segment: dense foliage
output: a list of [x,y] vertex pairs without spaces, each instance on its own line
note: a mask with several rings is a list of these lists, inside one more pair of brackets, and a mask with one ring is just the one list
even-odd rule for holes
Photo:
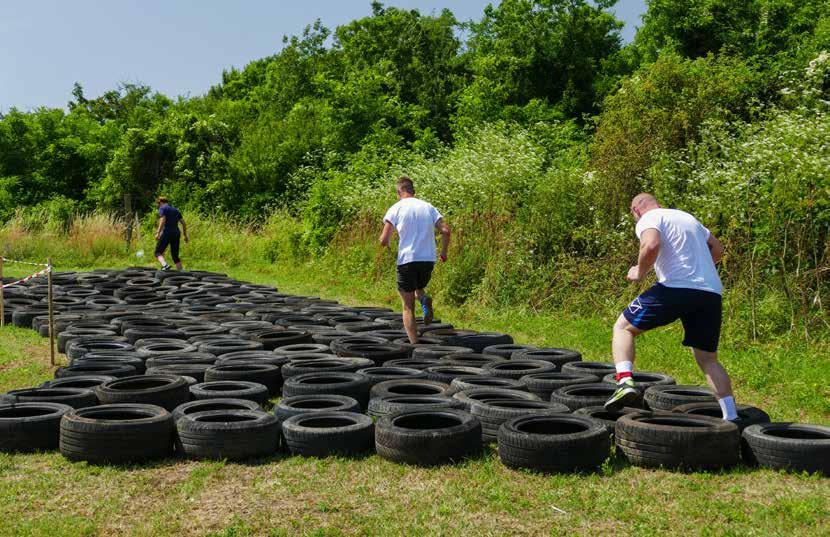
[[448,9],[429,15],[372,3],[372,15],[331,30],[316,22],[272,56],[223,73],[221,81],[204,96],[173,100],[141,85],[127,85],[90,99],[76,83],[67,111],[43,108],[29,112],[13,110],[0,118],[0,218],[30,228],[67,229],[76,214],[103,211],[128,217],[151,218],[151,197],[163,193],[188,212],[272,227],[275,213],[286,222],[292,256],[320,255],[349,247],[343,263],[372,267],[374,223],[393,196],[392,181],[401,172],[412,176],[421,195],[439,206],[458,229],[453,265],[438,278],[446,297],[461,303],[471,298],[551,307],[619,287],[619,271],[631,258],[631,222],[625,216],[631,194],[651,188],[669,205],[693,211],[728,243],[726,279],[752,306],[741,310],[756,333],[826,325],[830,172],[828,109],[830,100],[830,3],[826,0],[651,0],[633,44],[621,43],[621,24],[609,11],[615,0],[505,0],[487,7],[479,19],[461,24]]

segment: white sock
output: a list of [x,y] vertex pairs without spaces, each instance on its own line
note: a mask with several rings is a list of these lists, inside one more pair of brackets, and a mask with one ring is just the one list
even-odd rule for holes
[[734,421],[738,418],[736,404],[733,396],[728,396],[717,400],[721,408],[724,420]]
[[[633,362],[629,361],[624,361],[615,363],[615,367],[617,375],[624,373],[633,373],[634,366]],[[621,378],[616,382],[621,383],[625,381],[625,378]]]

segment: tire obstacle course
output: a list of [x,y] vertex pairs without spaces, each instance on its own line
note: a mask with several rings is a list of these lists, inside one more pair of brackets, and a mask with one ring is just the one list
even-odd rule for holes
[[[385,308],[344,305],[316,297],[287,295],[272,287],[241,282],[223,274],[199,271],[159,272],[145,268],[51,273],[57,348],[69,358],[43,386],[17,389],[0,396],[0,452],[26,452],[58,449],[67,459],[109,464],[132,463],[167,457],[242,460],[283,452],[295,455],[361,457],[374,453],[393,462],[428,466],[458,462],[496,443],[501,461],[507,466],[552,473],[594,470],[615,453],[636,466],[712,470],[739,464],[830,474],[830,426],[774,422],[758,407],[740,406],[738,422],[724,422],[712,392],[704,386],[677,385],[674,378],[657,372],[637,372],[635,379],[644,393],[638,407],[610,413],[601,406],[614,389],[613,364],[583,361],[579,351],[518,345],[508,334],[463,330],[439,321],[418,327],[422,340],[413,346],[406,341],[401,315]],[[48,290],[41,276],[4,287],[4,319],[49,337]]]

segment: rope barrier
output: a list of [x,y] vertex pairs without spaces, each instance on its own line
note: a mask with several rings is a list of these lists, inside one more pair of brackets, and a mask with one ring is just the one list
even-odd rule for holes
[[21,284],[29,281],[42,275],[50,273],[52,269],[50,266],[46,265],[47,268],[37,272],[17,281],[2,285],[3,289],[13,286]]
[[9,259],[4,257],[0,257],[1,258],[3,262],[10,263],[14,263],[27,265],[36,266],[48,267],[49,265],[45,263],[37,263],[18,260]]

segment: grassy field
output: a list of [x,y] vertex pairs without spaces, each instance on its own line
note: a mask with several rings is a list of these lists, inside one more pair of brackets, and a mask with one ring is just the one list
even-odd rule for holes
[[[740,467],[724,473],[684,473],[634,468],[613,457],[597,473],[548,476],[509,470],[501,465],[493,448],[477,458],[456,466],[424,469],[395,465],[374,456],[359,460],[334,458],[321,460],[279,456],[243,464],[170,460],[142,466],[114,467],[68,463],[59,454],[0,455],[0,535],[561,535],[830,535],[830,480]],[[828,344],[785,341],[751,345],[726,340],[722,352],[724,364],[733,376],[738,401],[763,407],[774,419],[827,423],[830,417]],[[439,317],[458,326],[509,332],[518,342],[580,349],[587,360],[608,360],[610,312],[599,312],[595,318],[466,307],[442,309],[437,303]],[[240,279],[273,284],[288,293],[319,295],[349,304],[397,305],[393,283],[384,279],[366,283],[316,265],[264,266],[255,270],[231,270],[219,263],[200,267],[227,272]],[[33,386],[52,376],[46,343],[32,331],[7,327],[0,332],[0,390]],[[640,339],[637,369],[672,373],[680,383],[704,383],[687,350],[680,346],[680,327],[669,327]]]

